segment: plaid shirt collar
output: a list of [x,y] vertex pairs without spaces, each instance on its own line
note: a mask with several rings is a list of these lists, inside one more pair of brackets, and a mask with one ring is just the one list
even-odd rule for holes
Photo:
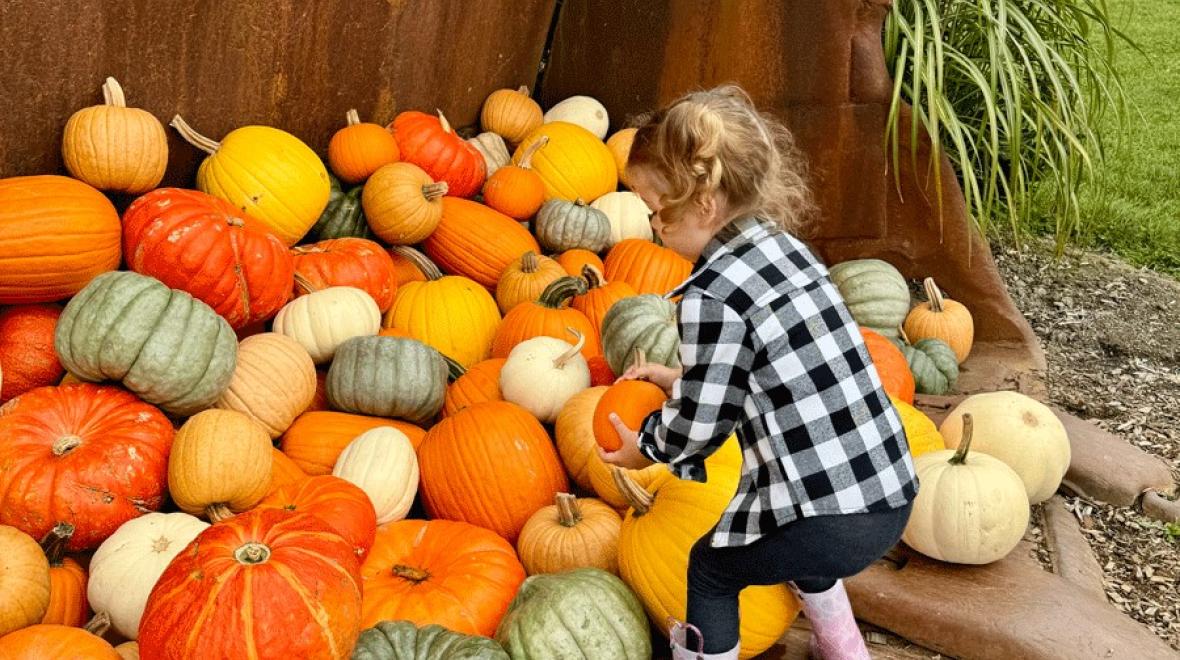
[[763,220],[755,216],[747,216],[733,221],[721,229],[703,249],[688,277],[663,297],[669,299],[682,295],[698,276],[707,269],[719,257],[741,244],[758,240],[769,235],[769,229]]

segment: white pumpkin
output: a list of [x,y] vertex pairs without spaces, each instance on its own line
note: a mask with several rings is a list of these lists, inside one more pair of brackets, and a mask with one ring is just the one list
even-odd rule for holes
[[150,592],[169,563],[210,524],[186,513],[149,513],[126,522],[101,544],[91,559],[87,587],[87,598],[94,612],[108,614],[115,630],[122,636],[132,640],[137,639],[140,620]]
[[941,450],[927,453],[914,460],[920,486],[909,521],[902,537],[906,544],[925,555],[942,561],[963,564],[986,564],[1003,558],[1016,546],[1025,534],[1029,520],[1029,504],[1021,478],[1005,463],[984,453],[972,452],[971,415],[965,415],[964,442],[959,450]]
[[272,439],[281,436],[295,419],[312,404],[316,391],[316,369],[308,351],[297,341],[283,334],[271,332],[246,337],[239,345],[236,364],[231,383],[214,407],[242,412],[266,429]]
[[368,495],[376,513],[378,525],[404,519],[413,503],[419,482],[419,467],[412,443],[404,433],[392,427],[377,427],[359,435],[347,445],[336,461],[332,474],[348,481],[359,487]]
[[639,195],[628,191],[606,193],[589,205],[604,213],[610,221],[610,235],[608,246],[612,246],[625,239],[635,238],[649,241],[653,240],[653,232],[650,222],[651,211]]
[[577,343],[572,345],[562,340],[546,336],[535,337],[522,342],[512,349],[500,373],[500,388],[504,400],[520,405],[544,423],[553,423],[569,399],[590,386],[590,372],[586,361],[580,352],[585,338],[579,333],[571,331],[577,338]]
[[572,96],[551,107],[544,115],[544,122],[564,121],[581,126],[601,139],[605,138],[609,128],[609,115],[604,105],[594,98],[587,96]]
[[1070,464],[1071,449],[1067,433],[1063,425],[1049,407],[1023,394],[1005,391],[973,395],[965,399],[951,411],[939,428],[948,449],[958,448],[962,432],[962,414],[971,414],[974,419],[973,451],[985,453],[1004,462],[1018,474],[1024,483],[1029,503],[1035,504],[1045,501],[1057,491]]
[[466,141],[477,149],[483,157],[486,165],[486,176],[490,178],[495,171],[511,162],[511,158],[503,138],[499,134],[492,132],[484,132]]
[[308,352],[315,364],[322,364],[331,360],[340,344],[352,337],[378,335],[381,323],[381,312],[372,296],[359,288],[343,286],[333,286],[296,298],[280,309],[273,322],[273,331],[290,337],[300,343]]

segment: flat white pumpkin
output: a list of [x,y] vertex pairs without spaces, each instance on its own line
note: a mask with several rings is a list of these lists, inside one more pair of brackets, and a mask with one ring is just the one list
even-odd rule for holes
[[512,349],[500,373],[500,387],[504,400],[520,405],[544,423],[553,423],[569,399],[590,386],[590,373],[586,360],[580,353],[584,340],[579,333],[575,346],[562,340],[546,336],[535,337],[522,342]]
[[612,247],[622,240],[632,238],[653,241],[653,233],[650,223],[650,210],[638,194],[626,191],[608,193],[594,201],[590,206],[604,213],[610,222],[610,237],[608,245]]
[[605,138],[609,128],[609,115],[604,105],[593,97],[579,95],[568,98],[551,107],[544,115],[544,122],[564,121],[581,126],[601,139]]
[[278,312],[273,323],[273,331],[295,339],[304,347],[317,365],[331,360],[340,344],[353,337],[377,335],[380,330],[381,314],[377,304],[370,294],[358,288],[343,286],[335,286],[312,292],[291,301]]
[[348,481],[359,487],[368,495],[376,513],[378,525],[405,518],[413,502],[419,483],[419,467],[412,443],[404,433],[392,427],[378,427],[365,432],[353,439],[345,448],[336,461],[332,474]]
[[272,439],[281,436],[295,419],[312,404],[316,391],[316,368],[306,349],[297,340],[282,334],[271,332],[251,336],[241,341],[238,350],[238,358],[230,385],[214,406],[244,413],[267,431]]
[[150,592],[172,559],[210,525],[187,513],[149,513],[126,522],[101,544],[91,559],[86,597],[95,613],[107,613],[115,630],[128,639],[137,639],[140,621]]

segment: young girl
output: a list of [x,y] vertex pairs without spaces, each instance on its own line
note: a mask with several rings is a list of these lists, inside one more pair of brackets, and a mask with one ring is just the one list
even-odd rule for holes
[[869,658],[840,579],[859,572],[890,549],[901,537],[918,487],[901,421],[883,390],[860,333],[823,264],[788,231],[811,204],[789,133],[780,123],[756,111],[745,92],[732,86],[687,95],[655,114],[636,132],[627,167],[632,187],[652,210],[651,225],[663,244],[696,264],[687,280],[668,295],[682,297],[678,306],[681,371],[654,364],[630,368],[621,378],[644,378],[665,388],[671,399],[634,431],[611,417],[624,441],[618,452],[600,452],[604,461],[631,469],[662,461],[679,478],[706,481],[705,461],[735,430],[743,451],[742,476],[735,496],[713,529],[693,546],[688,565],[687,623],[672,626],[673,658],[738,658],[740,590],[748,586],[790,582],[812,627],[812,654],[825,660]]

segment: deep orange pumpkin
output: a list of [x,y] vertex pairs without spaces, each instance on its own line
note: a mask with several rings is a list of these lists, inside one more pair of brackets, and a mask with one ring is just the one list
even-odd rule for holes
[[64,372],[54,349],[54,331],[62,310],[60,306],[51,304],[18,305],[0,311],[0,391],[0,404],[34,388],[58,383]]
[[585,266],[590,265],[597,269],[598,273],[603,273],[605,269],[602,259],[596,254],[588,250],[576,248],[575,249],[567,250],[555,257],[557,261],[566,271],[571,277],[581,277]]
[[[397,279],[394,263],[388,252],[374,241],[360,238],[342,238],[325,240],[312,244],[291,248],[296,273],[318,290],[334,286],[349,286],[361,289],[371,295],[381,311],[385,311],[392,305],[397,289]],[[295,297],[309,293],[297,282],[294,292]]]
[[604,276],[609,281],[622,281],[628,283],[640,294],[654,293],[660,295],[666,294],[686,279],[691,272],[693,264],[673,251],[642,239],[625,239],[616,244],[608,253],[605,261]]
[[417,452],[421,475],[420,494],[430,517],[464,521],[490,529],[513,543],[528,518],[536,511],[550,503],[556,493],[565,491],[568,486],[567,477],[547,432],[533,416],[521,407],[505,401],[478,403],[442,420],[429,431]]
[[649,382],[637,380],[625,380],[611,385],[596,406],[593,418],[593,428],[596,442],[607,451],[617,451],[622,445],[621,440],[609,418],[610,413],[616,413],[629,428],[638,429],[645,418],[652,412],[660,409],[668,397],[660,387]]
[[207,528],[169,564],[150,593],[141,622],[138,641],[142,658],[176,659],[226,657],[249,659],[274,658],[348,658],[360,631],[361,584],[359,566],[352,546],[312,514],[265,508],[240,514]]
[[492,358],[472,365],[466,372],[448,385],[442,412],[443,416],[453,415],[462,409],[478,403],[502,400],[499,382],[500,371],[507,359],[503,358]]
[[886,392],[909,404],[913,404],[916,386],[913,375],[903,354],[894,344],[881,335],[865,327],[860,327],[866,346],[882,382]]
[[569,328],[580,332],[585,339],[581,352],[587,360],[602,353],[599,331],[583,313],[566,305],[571,298],[586,290],[586,282],[578,278],[565,277],[549,285],[537,301],[519,303],[506,315],[497,329],[492,346],[492,356],[506,358],[515,346],[528,339],[539,336],[548,336],[574,343]]
[[458,197],[470,197],[479,192],[486,175],[486,165],[482,155],[455,132],[440,111],[437,117],[419,111],[407,111],[399,114],[389,127],[398,145],[402,161],[415,164],[431,176],[434,181],[447,181],[449,194]]
[[488,179],[483,188],[483,197],[488,206],[517,220],[525,220],[535,215],[546,199],[545,183],[531,168],[531,159],[535,152],[548,143],[548,137],[543,135],[542,139],[537,140],[525,151],[518,165],[511,164],[501,167]]
[[309,478],[307,474],[293,461],[277,448],[272,447],[272,461],[271,482],[268,491],[268,495],[273,493],[282,488]]
[[126,521],[160,507],[164,496],[169,452],[174,434],[172,423],[157,409],[118,387],[81,384],[36,388],[0,408],[0,524],[11,525],[38,539],[44,537],[59,521],[73,524],[76,529],[67,546],[70,551],[93,549]]
[[585,314],[590,321],[593,327],[601,333],[602,321],[613,304],[624,298],[638,295],[632,286],[622,281],[605,281],[601,272],[590,265],[584,266],[581,276],[588,282],[588,291],[584,294],[575,296],[570,303],[571,307]]
[[400,154],[396,139],[383,127],[377,124],[360,121],[359,114],[356,109],[350,109],[346,114],[347,125],[336,132],[331,138],[328,148],[328,161],[334,173],[343,181],[350,184],[361,183],[383,165],[398,161]]
[[0,658],[7,660],[45,660],[51,658],[83,658],[87,660],[121,660],[121,657],[110,644],[101,637],[85,629],[57,624],[39,624],[12,632],[0,638]]
[[610,385],[614,383],[617,377],[611,369],[609,363],[604,356],[594,356],[587,361],[591,377],[591,387],[603,385]]
[[41,544],[50,565],[50,600],[48,608],[40,623],[45,624],[57,624],[69,626],[82,626],[86,621],[86,616],[89,610],[86,596],[87,580],[87,572],[75,559],[64,556],[66,545],[75,528],[68,523],[59,523],[42,539]]
[[541,250],[533,235],[515,220],[478,202],[452,197],[443,197],[443,220],[423,244],[426,254],[445,272],[470,278],[490,290],[494,290],[500,276],[508,266],[529,250],[540,254]]
[[339,455],[352,440],[365,431],[382,426],[390,426],[404,432],[416,449],[421,443],[426,431],[415,425],[399,420],[330,411],[312,411],[300,415],[281,437],[281,450],[297,465],[310,476],[330,474]]
[[358,560],[363,562],[372,545],[376,531],[376,512],[367,494],[357,486],[344,479],[330,475],[321,475],[307,478],[279,489],[259,502],[257,509],[274,508],[309,513],[320,518],[352,545]]
[[158,279],[168,286],[185,291],[209,305],[236,329],[270,318],[289,300],[293,283],[294,263],[285,243],[264,226],[224,200],[199,191],[174,188],[159,188],[139,197],[128,207],[123,218],[123,241],[126,260],[130,269]]

